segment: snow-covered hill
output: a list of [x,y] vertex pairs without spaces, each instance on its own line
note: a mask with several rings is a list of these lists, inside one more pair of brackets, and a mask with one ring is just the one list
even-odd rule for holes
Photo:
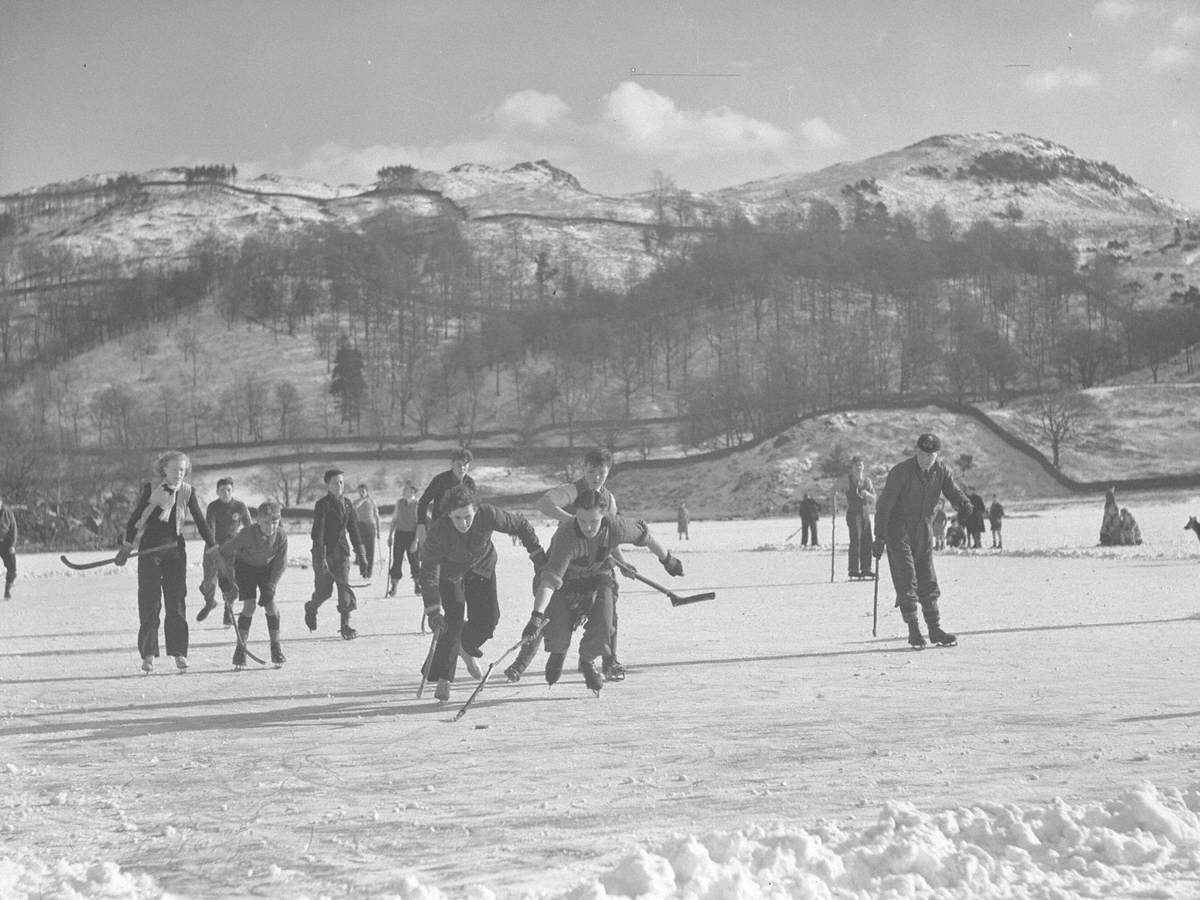
[[590,192],[572,175],[541,159],[504,169],[466,163],[443,173],[412,170],[407,177],[366,186],[332,186],[276,175],[199,181],[181,169],[159,169],[137,175],[91,175],[70,183],[33,188],[0,198],[0,211],[16,217],[18,246],[65,247],[84,255],[102,253],[135,262],[181,257],[198,239],[211,235],[233,244],[252,234],[284,233],[318,225],[353,231],[382,212],[391,211],[416,221],[450,217],[480,254],[511,253],[527,259],[545,250],[556,260],[571,260],[575,271],[600,284],[614,286],[650,270],[658,260],[647,248],[648,229],[665,222],[676,231],[702,228],[740,216],[759,222],[785,212],[803,214],[818,199],[833,203],[847,220],[856,202],[883,203],[889,211],[919,216],[939,203],[960,226],[981,218],[1020,221],[1068,227],[1088,240],[1132,238],[1149,246],[1164,241],[1176,221],[1188,217],[1188,210],[1138,184],[1110,164],[1087,159],[1058,144],[1037,137],[993,133],[936,136],[899,150],[805,174],[789,174],[701,195],[678,190],[611,197]]

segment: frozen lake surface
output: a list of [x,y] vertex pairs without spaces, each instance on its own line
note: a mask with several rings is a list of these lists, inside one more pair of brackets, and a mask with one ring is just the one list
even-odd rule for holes
[[[683,593],[715,589],[715,601],[679,608],[638,583],[621,580],[621,650],[630,677],[592,697],[570,657],[563,681],[548,689],[539,657],[519,685],[493,680],[461,722],[452,719],[474,684],[461,673],[448,705],[414,697],[429,637],[418,632],[420,603],[405,584],[396,599],[382,599],[383,578],[360,594],[356,642],[341,641],[331,603],[311,636],[301,618],[312,575],[290,567],[280,586],[286,666],[232,672],[233,636],[218,621],[192,622],[191,670],[179,677],[165,657],[154,675],[141,676],[136,648],[135,567],[69,573],[53,555],[23,556],[14,599],[0,607],[0,897],[758,897],[1198,897],[1200,889],[1200,542],[1182,527],[1200,498],[1121,497],[1138,518],[1146,543],[1129,549],[1096,547],[1102,502],[1013,504],[1003,551],[939,554],[943,624],[960,636],[958,648],[909,651],[886,572],[880,585],[878,638],[871,635],[872,584],[847,581],[841,552],[830,583],[830,553],[785,543],[797,520],[692,522],[692,541],[678,545],[673,522],[653,529],[684,561],[686,577],[672,580],[641,550],[630,555],[645,574]],[[528,616],[531,569],[523,553],[500,535],[502,621],[483,663],[513,644]],[[191,546],[189,620],[198,608],[199,546]],[[257,614],[250,646],[266,656],[265,622]],[[292,535],[293,556],[307,557],[307,535]]]

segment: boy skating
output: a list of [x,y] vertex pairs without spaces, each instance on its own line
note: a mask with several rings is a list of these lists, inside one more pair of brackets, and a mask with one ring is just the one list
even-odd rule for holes
[[240,639],[234,651],[232,663],[236,670],[246,666],[245,647],[256,606],[263,607],[267,625],[272,663],[279,667],[286,661],[280,642],[280,617],[275,601],[277,585],[287,564],[288,552],[288,535],[280,528],[281,508],[278,502],[269,499],[258,506],[256,524],[244,529],[219,547],[216,553],[218,567],[226,574],[232,573],[243,606],[236,623]]
[[340,635],[346,640],[353,640],[358,635],[349,622],[356,605],[348,584],[351,547],[360,573],[366,578],[366,563],[357,527],[355,513],[349,499],[344,496],[344,471],[334,467],[323,473],[327,494],[315,503],[312,530],[312,561],[314,576],[314,592],[310,601],[305,603],[305,623],[311,632],[317,629],[317,613],[321,605],[331,597],[336,585],[340,618]]

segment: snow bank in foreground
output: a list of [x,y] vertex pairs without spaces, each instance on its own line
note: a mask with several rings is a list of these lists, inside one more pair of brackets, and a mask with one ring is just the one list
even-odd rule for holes
[[[614,900],[618,898],[700,898],[726,900],[766,897],[825,898],[1035,898],[1051,900],[1110,895],[1164,897],[1200,895],[1200,784],[1181,793],[1144,784],[1111,801],[1073,806],[1057,799],[1045,805],[984,804],[925,814],[906,802],[887,802],[875,824],[856,831],[825,822],[803,830],[753,826],[738,831],[679,837],[651,850],[640,846],[610,870],[565,894],[569,900]],[[149,876],[124,874],[114,862],[46,864],[26,849],[11,857],[0,854],[0,897],[125,898],[169,898]],[[445,900],[445,893],[411,874],[404,876],[398,896],[408,900]],[[490,889],[475,885],[465,896],[478,898],[495,897]]]
[[752,827],[741,831],[678,838],[652,851],[639,848],[611,870],[569,894],[571,900],[629,897],[751,898],[756,897],[963,897],[1065,898],[1135,892],[1140,896],[1172,896],[1167,886],[1183,882],[1200,892],[1200,789],[1170,793],[1145,784],[1108,803],[1072,806],[1060,800],[1027,808],[1006,804],[986,804],[926,815],[904,801],[887,803],[876,824],[854,833],[829,824],[806,830]]
[[143,898],[170,898],[149,875],[124,873],[118,864],[110,861],[72,862],[62,859],[48,863],[38,858],[32,850],[21,849],[11,856],[6,853],[0,855],[0,898],[38,898],[49,897],[73,900],[80,898],[125,898],[132,900]]

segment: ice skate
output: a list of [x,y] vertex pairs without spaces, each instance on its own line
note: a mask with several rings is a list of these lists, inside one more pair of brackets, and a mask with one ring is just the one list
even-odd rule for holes
[[545,671],[545,679],[549,685],[555,684],[560,678],[565,659],[565,653],[552,653],[548,655]]
[[516,659],[505,671],[505,675],[509,682],[515,683],[519,681],[522,675],[539,651],[539,642],[527,642],[521,647]]
[[272,642],[270,646],[271,663],[277,668],[281,667],[286,662],[286,658],[279,642]]
[[205,603],[202,609],[196,614],[196,622],[203,622],[208,616],[217,606],[215,599],[209,598],[205,598]]
[[233,651],[232,664],[235,671],[243,671],[246,667],[246,653],[243,645],[240,642]]
[[594,660],[588,660],[581,658],[579,664],[579,670],[583,676],[588,688],[594,692],[597,697],[599,697],[604,684],[604,680]]
[[910,622],[908,625],[909,632],[908,637],[908,641],[911,647],[916,650],[921,650],[926,647],[927,642],[920,629],[920,625],[916,622]]
[[434,694],[435,698],[440,702],[447,702],[450,698],[450,686],[449,679],[438,679]]
[[317,628],[317,608],[310,602],[304,603],[304,623],[311,632],[315,632]]
[[391,598],[395,596],[398,580],[398,579],[389,577],[387,587],[385,591],[385,598]]
[[154,669],[154,657],[150,655],[145,655],[142,660],[141,669],[145,674],[150,674]]
[[177,655],[174,659],[177,669],[180,674],[186,673],[188,669],[188,662],[185,656]]
[[604,663],[602,673],[605,681],[619,682],[624,680],[626,676],[626,669],[619,661],[614,658],[609,658]]
[[957,645],[957,640],[956,635],[946,632],[941,629],[940,625],[931,625],[929,628],[929,639],[932,644],[939,647],[952,647]]
[[355,639],[357,636],[357,631],[347,623],[341,626],[339,634],[344,640],[349,641]]
[[223,626],[226,628],[231,628],[234,624],[234,617],[231,603],[227,603],[224,605],[223,618]]

